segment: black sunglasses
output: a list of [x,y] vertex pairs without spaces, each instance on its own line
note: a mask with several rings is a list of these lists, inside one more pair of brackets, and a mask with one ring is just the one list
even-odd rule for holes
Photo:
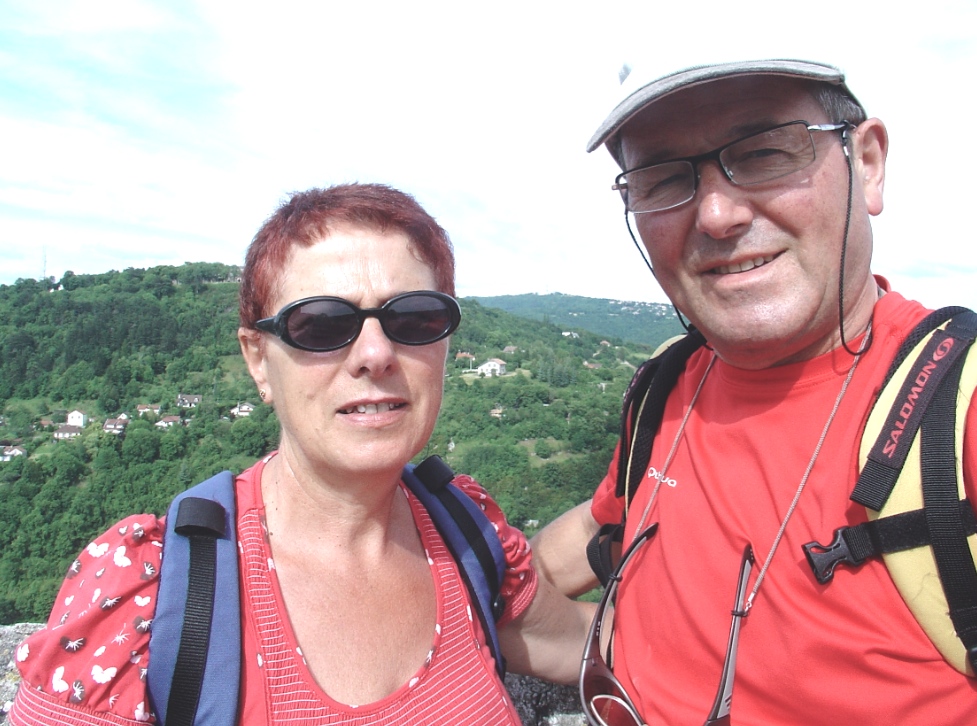
[[322,352],[336,350],[347,346],[357,338],[367,317],[376,317],[386,336],[393,342],[415,346],[431,344],[448,336],[458,327],[462,314],[457,300],[444,293],[433,291],[413,291],[393,297],[379,308],[362,309],[342,298],[326,296],[309,297],[287,304],[273,317],[259,320],[254,324],[257,329],[274,334],[288,345],[305,351]]
[[[613,611],[607,607],[613,603],[624,567],[641,546],[657,532],[658,524],[654,523],[638,534],[626,551],[610,577],[593,619],[584,651],[580,677],[580,694],[589,726],[647,726],[630,697],[612,671],[612,634],[607,637],[608,657],[603,656],[601,645],[606,616]],[[746,597],[747,584],[754,562],[752,547],[747,545],[742,556],[730,631],[720,682],[713,705],[703,726],[729,726],[733,684],[740,626],[747,614]]]
[[610,576],[594,616],[584,650],[579,683],[581,699],[589,726],[646,726],[623,686],[612,672],[612,649],[611,634],[607,635],[608,647],[608,657],[603,656],[601,644],[606,615],[614,612],[607,607],[613,604],[624,567],[641,546],[657,532],[658,524],[654,523],[637,535],[626,551]]

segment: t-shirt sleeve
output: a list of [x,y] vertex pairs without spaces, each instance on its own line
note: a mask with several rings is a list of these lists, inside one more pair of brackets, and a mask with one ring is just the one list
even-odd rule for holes
[[596,522],[602,525],[609,523],[620,523],[623,515],[623,498],[616,496],[616,488],[617,484],[619,441],[610,462],[607,473],[596,489],[591,505],[591,512]]
[[11,724],[134,724],[152,721],[145,679],[148,665],[149,632],[156,604],[164,522],[151,515],[137,515],[126,518],[90,543],[71,564],[56,599],[46,627],[26,639],[15,651],[15,659],[23,679],[10,715]]
[[502,616],[498,621],[498,627],[503,626],[521,615],[529,605],[535,595],[538,583],[536,573],[531,563],[531,551],[526,536],[518,529],[510,525],[501,509],[482,486],[466,475],[458,475],[452,482],[471,498],[485,513],[497,531],[505,554],[506,570],[500,590],[500,594],[505,600],[505,609]]

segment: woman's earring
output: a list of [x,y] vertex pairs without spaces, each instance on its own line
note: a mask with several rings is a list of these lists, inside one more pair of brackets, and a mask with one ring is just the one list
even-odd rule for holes
[[261,400],[263,401],[267,398],[267,394],[266,390],[262,389],[260,389],[258,393]]

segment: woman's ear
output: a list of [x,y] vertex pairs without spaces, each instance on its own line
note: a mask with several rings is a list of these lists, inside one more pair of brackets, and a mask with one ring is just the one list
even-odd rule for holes
[[238,338],[242,354],[250,374],[261,394],[262,402],[271,403],[273,398],[273,393],[269,385],[266,372],[265,343],[263,337],[259,331],[254,330],[239,326],[238,333]]
[[888,148],[888,138],[887,131],[882,121],[876,118],[871,118],[859,125],[852,134],[852,148],[854,159],[855,183],[861,183],[868,213],[878,215],[883,210],[883,191],[885,175],[885,165]]

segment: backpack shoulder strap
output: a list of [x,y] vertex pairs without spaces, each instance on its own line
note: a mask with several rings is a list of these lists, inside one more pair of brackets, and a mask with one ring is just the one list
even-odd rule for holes
[[626,499],[621,523],[605,523],[588,543],[586,550],[589,564],[602,586],[606,586],[614,567],[614,553],[620,546],[629,506],[646,472],[651,456],[653,442],[662,420],[667,399],[691,355],[705,343],[704,337],[692,327],[688,333],[668,339],[657,348],[651,357],[637,369],[625,392],[622,410],[618,452],[616,496]]
[[837,529],[834,541],[826,547],[812,542],[804,550],[819,582],[830,582],[836,565],[859,565],[869,557],[881,555],[893,580],[911,611],[945,659],[960,672],[973,676],[977,655],[977,535],[977,518],[965,494],[963,472],[964,425],[977,381],[977,356],[967,356],[977,333],[977,315],[963,308],[938,310],[917,326],[898,353],[866,424],[860,447],[861,472],[851,499],[866,506],[869,522]]
[[704,338],[694,327],[687,335],[673,337],[660,345],[651,358],[639,367],[626,391],[622,414],[618,468],[617,497],[626,497],[629,504],[642,480],[650,459],[653,440],[662,420],[667,399],[691,355],[706,342]]
[[429,513],[459,568],[462,577],[468,589],[475,612],[478,617],[501,679],[505,674],[505,664],[498,638],[496,623],[504,611],[505,603],[500,591],[506,565],[505,554],[494,526],[482,510],[471,498],[452,483],[454,472],[436,455],[428,458],[415,467],[409,463],[403,472],[403,480]]
[[232,726],[236,723],[240,676],[241,645],[234,477],[228,470],[178,495],[168,509],[159,587],[151,635],[149,668],[147,679],[150,698],[159,723],[168,726],[188,726],[195,721],[218,726]]

